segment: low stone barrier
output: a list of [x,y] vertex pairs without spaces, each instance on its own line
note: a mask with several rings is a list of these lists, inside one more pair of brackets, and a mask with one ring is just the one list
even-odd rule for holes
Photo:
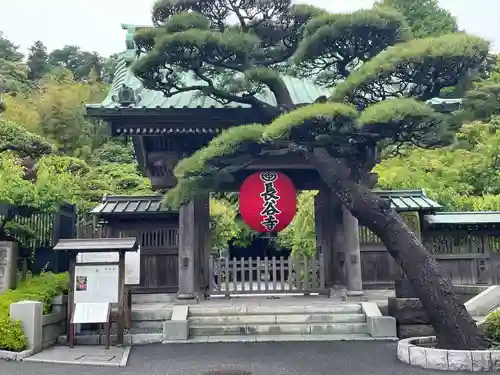
[[57,337],[66,332],[66,311],[67,299],[65,295],[54,298],[51,314],[43,315],[43,303],[35,301],[21,301],[10,305],[10,319],[20,321],[22,325],[24,333],[28,340],[28,349],[21,352],[13,352],[0,350],[0,359],[13,360],[21,360],[40,351],[45,348],[56,343]]
[[434,335],[434,331],[429,319],[419,299],[417,298],[394,298],[390,297],[388,300],[388,314],[396,319],[397,325],[397,336],[401,339],[416,337],[424,337]]
[[400,361],[410,365],[430,369],[449,371],[458,371],[481,372],[500,371],[500,349],[496,350],[482,350],[478,351],[437,349],[433,347],[436,342],[435,336],[418,337],[403,339],[398,342],[397,351],[397,356]]
[[[397,334],[400,339],[415,337],[426,337],[435,335],[434,330],[420,301],[415,294],[408,279],[400,279],[395,282],[395,297],[388,297],[388,315],[394,317],[397,323]],[[493,302],[500,292],[500,287],[490,287],[483,285],[454,285],[454,291],[458,298],[460,303],[464,303],[466,307],[473,317],[484,315],[496,305]]]
[[59,296],[59,297],[54,298],[52,313],[42,316],[42,349],[52,345],[56,344],[57,338],[61,335],[66,333],[67,326],[66,322],[67,310],[67,296]]

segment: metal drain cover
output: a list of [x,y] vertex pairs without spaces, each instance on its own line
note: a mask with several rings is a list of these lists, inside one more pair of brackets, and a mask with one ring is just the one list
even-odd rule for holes
[[232,369],[221,369],[219,370],[214,370],[203,373],[203,375],[252,375],[252,373],[248,371],[244,370]]

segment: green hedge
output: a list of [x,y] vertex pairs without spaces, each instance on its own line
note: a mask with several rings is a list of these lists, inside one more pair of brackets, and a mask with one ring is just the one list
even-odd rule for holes
[[68,278],[67,273],[58,274],[48,273],[44,273],[38,276],[31,276],[21,283],[16,290],[8,290],[0,294],[0,350],[6,350],[18,352],[27,349],[28,343],[20,322],[11,322],[9,316],[10,304],[25,300],[38,301],[43,303],[43,310],[44,314],[50,313],[52,306],[52,301],[55,296],[67,294]]
[[500,312],[497,311],[489,314],[485,324],[485,332],[486,336],[491,342],[491,346],[497,348],[500,344]]

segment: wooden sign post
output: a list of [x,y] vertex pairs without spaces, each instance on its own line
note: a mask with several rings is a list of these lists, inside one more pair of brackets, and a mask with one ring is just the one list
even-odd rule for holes
[[107,347],[109,347],[110,329],[112,317],[111,305],[116,303],[118,308],[115,320],[117,324],[117,345],[123,345],[124,341],[125,317],[125,304],[129,302],[125,295],[125,252],[138,252],[138,246],[135,238],[101,238],[99,239],[69,239],[61,240],[54,246],[54,251],[67,251],[70,255],[68,299],[68,313],[67,340],[70,347],[74,346],[74,325],[85,323],[102,323],[106,325]]

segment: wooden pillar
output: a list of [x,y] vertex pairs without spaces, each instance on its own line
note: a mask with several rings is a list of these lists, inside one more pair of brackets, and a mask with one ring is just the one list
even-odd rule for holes
[[327,186],[321,188],[315,198],[315,214],[316,234],[317,252],[323,254],[325,266],[325,282],[328,287],[340,286],[345,285],[345,273],[343,268],[345,259],[342,237],[342,206],[338,199]]
[[124,343],[125,316],[124,310],[125,304],[124,300],[125,296],[124,292],[125,286],[125,251],[119,251],[119,262],[118,269],[119,273],[118,278],[119,283],[118,290],[118,303],[117,326],[117,345],[123,345]]
[[359,231],[358,220],[353,216],[349,210],[342,206],[344,248],[346,253],[345,264],[346,281],[347,289],[347,294],[352,296],[359,295],[363,295],[362,286],[362,280],[361,259],[359,239]]
[[208,252],[207,248],[209,224],[209,201],[208,196],[199,198],[180,207],[179,218],[179,286],[178,299],[183,300],[188,300],[197,298],[206,281],[207,277],[208,259],[206,259]]
[[179,213],[179,282],[178,299],[183,300],[196,299],[195,290],[195,227],[194,223],[195,217],[195,203],[192,201],[187,204],[181,206]]
[[210,251],[209,246],[209,233],[210,217],[209,196],[207,193],[206,196],[198,198],[194,203],[195,205],[195,247],[196,251],[195,262],[195,285],[198,292],[206,292],[209,285],[209,255]]
[[74,305],[74,300],[75,278],[75,271],[77,252],[69,252],[69,261],[68,284],[68,290],[67,313],[67,328],[66,332],[67,336],[67,342],[72,348],[73,342],[74,326],[70,323],[73,315]]
[[323,254],[325,271],[325,283],[327,287],[333,287],[332,260],[333,244],[331,236],[331,232],[330,215],[328,215],[330,199],[330,194],[328,194],[328,189],[321,189],[316,195],[314,200],[315,208],[315,222],[316,244],[316,250],[317,254]]
[[[339,199],[325,184],[320,189],[315,198],[315,217],[316,229],[317,251],[323,253],[325,262],[325,280],[328,287],[334,287],[347,286],[347,295],[362,295],[362,281],[361,258],[358,221],[342,204]],[[377,183],[378,177],[377,173],[367,173],[362,180],[363,184],[371,188]]]

